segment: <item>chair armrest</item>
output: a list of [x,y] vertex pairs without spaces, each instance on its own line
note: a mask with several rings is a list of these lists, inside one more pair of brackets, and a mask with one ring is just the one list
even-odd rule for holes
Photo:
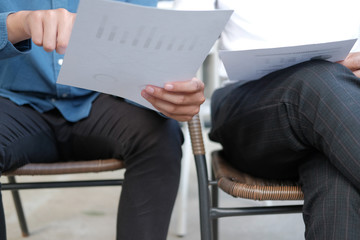
[[193,153],[195,155],[205,155],[205,150],[203,137],[202,132],[202,128],[200,119],[199,114],[197,114],[189,121],[188,122],[188,127],[190,135]]

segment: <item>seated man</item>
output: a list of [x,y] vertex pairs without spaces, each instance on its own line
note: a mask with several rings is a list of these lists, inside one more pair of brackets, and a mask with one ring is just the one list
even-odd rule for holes
[[[162,88],[148,85],[142,92],[142,96],[163,114],[133,105],[121,98],[77,88],[55,84],[75,19],[78,0],[0,1],[0,169],[0,173],[29,163],[40,162],[52,162],[63,160],[114,158],[124,159],[127,168],[118,211],[117,228],[117,239],[166,240],[170,218],[178,187],[183,136],[177,121],[186,121],[199,111],[200,106],[204,100],[203,91],[204,87],[202,82],[195,78],[184,82],[169,82]],[[0,202],[0,240],[6,240],[3,206]],[[130,2],[151,6],[156,6],[156,0],[134,0]]]
[[[360,233],[360,112],[360,60],[359,45],[357,45],[346,59],[338,64],[321,60],[305,62],[270,74],[255,81],[239,82],[228,85],[215,91],[212,98],[212,127],[209,138],[223,145],[223,153],[232,164],[239,169],[259,177],[284,179],[289,178],[299,179],[305,197],[303,213],[306,228],[305,239],[359,239]],[[360,20],[358,13],[360,2],[355,0],[335,1],[317,0],[294,1],[278,0],[272,1],[258,0],[252,1],[214,0],[177,0],[177,8],[210,9],[214,8],[235,10],[221,37],[220,48],[233,50],[274,47],[340,40],[360,37]]]

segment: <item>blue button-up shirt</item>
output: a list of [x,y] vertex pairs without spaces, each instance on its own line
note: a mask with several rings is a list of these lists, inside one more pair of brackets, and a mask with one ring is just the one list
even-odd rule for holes
[[[74,122],[79,120],[88,116],[90,111],[93,100],[97,97],[99,93],[83,89],[62,85],[56,83],[57,77],[61,67],[63,56],[55,52],[48,53],[42,48],[32,44],[31,40],[27,40],[14,45],[8,41],[6,22],[6,18],[10,13],[22,10],[39,10],[64,8],[72,12],[76,12],[79,0],[0,0],[0,96],[8,98],[19,105],[28,104],[38,111],[43,112],[56,108],[61,112],[65,119]],[[120,1],[149,6],[156,6],[158,0],[118,0]]]

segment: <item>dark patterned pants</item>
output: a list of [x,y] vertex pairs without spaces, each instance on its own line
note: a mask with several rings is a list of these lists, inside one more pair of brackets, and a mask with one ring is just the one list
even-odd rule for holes
[[[165,118],[153,111],[138,107],[128,103],[122,99],[103,94],[94,101],[92,110],[89,117],[75,123],[68,122],[55,110],[41,114],[26,106],[18,106],[6,99],[0,97],[0,172],[32,162],[51,162],[70,159],[74,160],[83,159],[119,158],[125,160],[126,165],[125,180],[122,188],[117,221],[117,240],[166,240],[170,218],[178,187],[180,172],[181,148],[183,137],[177,121]],[[0,208],[0,240],[5,240],[5,221],[3,215],[3,208],[1,203]]]
[[359,239],[360,233],[360,198],[359,194],[360,186],[360,79],[353,75],[351,71],[341,65],[324,61],[312,61],[299,64],[270,74],[259,80],[248,82],[244,84],[236,83],[217,90],[214,94],[212,100],[212,129],[209,135],[211,139],[222,144],[224,153],[234,166],[244,171],[260,177],[281,179],[286,178],[294,178],[300,180],[305,197],[303,212],[306,228],[305,239],[320,239],[324,240],[335,239]]

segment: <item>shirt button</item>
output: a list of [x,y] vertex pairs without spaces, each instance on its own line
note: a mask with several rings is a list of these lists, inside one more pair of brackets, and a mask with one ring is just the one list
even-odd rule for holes
[[56,102],[56,100],[57,99],[53,98],[52,97],[51,102]]
[[67,93],[63,93],[62,96],[64,98],[65,98],[69,95]]
[[63,62],[63,59],[58,59],[58,65],[62,66]]

